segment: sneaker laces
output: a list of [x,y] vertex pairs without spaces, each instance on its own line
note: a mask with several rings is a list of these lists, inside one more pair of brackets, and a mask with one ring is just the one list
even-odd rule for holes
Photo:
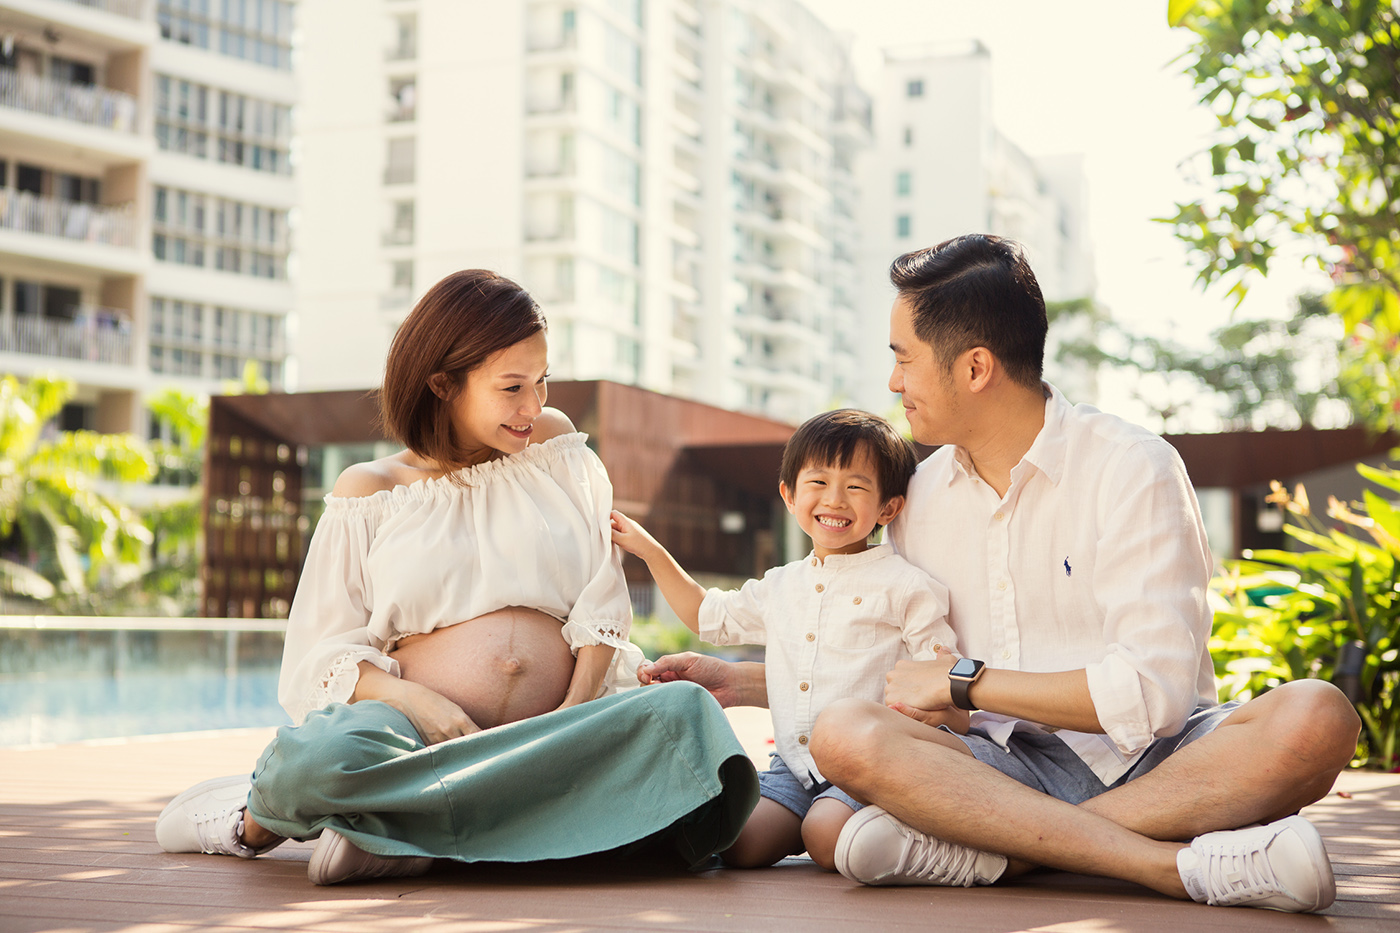
[[244,807],[238,806],[231,809],[221,811],[194,813],[192,818],[202,851],[208,854],[230,854],[243,858],[253,858],[257,853],[240,840],[244,823]]
[[905,843],[895,872],[900,875],[926,879],[945,886],[973,887],[975,879],[974,865],[978,852],[969,848],[950,844],[918,832],[905,831]]
[[1200,872],[1208,897],[1208,903],[1214,906],[1227,906],[1263,895],[1270,895],[1286,889],[1278,880],[1268,859],[1262,849],[1252,846],[1222,846],[1218,849],[1205,853]]

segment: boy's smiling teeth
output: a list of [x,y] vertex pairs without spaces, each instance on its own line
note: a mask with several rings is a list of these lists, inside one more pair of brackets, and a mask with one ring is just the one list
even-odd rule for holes
[[829,516],[819,516],[815,519],[820,523],[828,527],[837,528],[843,528],[847,527],[851,524],[850,520],[836,518]]

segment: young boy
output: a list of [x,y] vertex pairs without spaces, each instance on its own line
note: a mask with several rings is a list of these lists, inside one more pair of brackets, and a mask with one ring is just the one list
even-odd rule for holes
[[[806,850],[819,865],[833,870],[836,836],[860,804],[824,780],[806,747],[811,728],[825,705],[842,697],[861,697],[883,702],[885,676],[899,658],[927,659],[942,650],[953,651],[955,637],[947,625],[947,589],[894,553],[890,545],[869,546],[870,535],[898,515],[917,460],[913,448],[882,417],[845,408],[819,415],[802,424],[785,445],[778,492],[815,548],[806,558],[771,570],[734,592],[701,588],[645,529],[619,512],[612,512],[613,542],[645,561],[669,605],[686,625],[710,644],[765,644],[767,689],[777,748],[769,771],[760,774],[761,800],[734,845],[722,855],[729,864],[759,868]],[[966,733],[968,713],[950,708],[943,714],[950,728]]]

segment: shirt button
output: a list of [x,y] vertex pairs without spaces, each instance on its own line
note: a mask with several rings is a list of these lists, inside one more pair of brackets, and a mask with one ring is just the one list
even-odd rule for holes
[[820,593],[824,591],[824,584],[818,583],[815,587],[816,592]]
[[1011,655],[1010,649],[1003,649],[1001,656],[1004,659],[1009,659]]
[[819,559],[814,557],[811,562],[812,567],[813,566],[818,566],[820,562]]
[[862,597],[856,596],[853,600],[853,605],[860,605],[862,602]]
[[808,632],[805,639],[809,642],[815,641],[815,634]]
[[995,520],[1000,521],[1004,518],[1004,513],[999,511],[995,513],[994,518]]
[[809,685],[807,682],[803,682],[799,684],[800,691],[805,692],[809,690]]
[[941,651],[943,647],[941,644],[935,643],[932,647],[932,649],[935,653]]
[[798,744],[805,746],[808,742],[808,737],[805,735],[800,735],[798,738]]
[[1002,590],[1003,591],[1007,589],[1007,582],[1003,580],[998,582],[997,586],[998,590]]

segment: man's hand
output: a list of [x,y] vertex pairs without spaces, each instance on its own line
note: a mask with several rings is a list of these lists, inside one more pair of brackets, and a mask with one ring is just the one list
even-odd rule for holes
[[[680,654],[663,656],[655,661],[645,661],[638,667],[637,676],[642,684],[688,681],[700,685],[712,694],[722,707],[745,705],[766,706],[766,686],[763,682],[763,665],[750,663],[738,664],[694,652],[685,652]],[[760,688],[756,694],[755,686]]]
[[945,648],[940,647],[935,658],[927,660],[900,660],[886,676],[885,703],[893,709],[897,704],[910,708],[932,711],[953,706],[949,688],[948,673],[957,659],[954,655]]

